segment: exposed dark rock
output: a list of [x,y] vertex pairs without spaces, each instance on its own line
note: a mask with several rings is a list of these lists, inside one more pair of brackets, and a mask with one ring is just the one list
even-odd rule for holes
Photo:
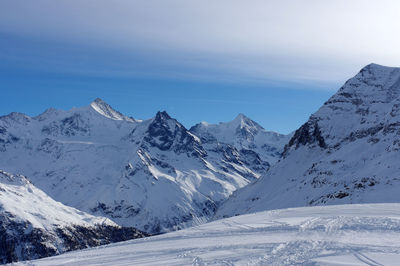
[[37,228],[33,228],[31,224],[27,222],[17,222],[11,219],[14,217],[10,214],[5,213],[0,216],[0,264],[9,263],[17,261],[37,259],[60,254],[64,252],[91,247],[132,239],[148,236],[148,235],[133,228],[125,228],[106,225],[100,225],[93,227],[74,226],[68,227],[59,227],[52,231],[46,231]]
[[172,150],[178,154],[185,153],[189,156],[200,157],[206,156],[206,152],[198,141],[196,141],[195,137],[189,133],[189,131],[181,124],[174,119],[173,119],[164,111],[162,112],[158,112],[156,116],[148,128],[147,133],[143,139],[147,143],[151,146],[159,149],[163,151]]
[[294,146],[297,149],[299,146],[304,145],[311,144],[311,145],[315,143],[320,147],[325,149],[327,146],[325,142],[324,138],[321,134],[321,131],[318,125],[318,122],[314,119],[310,119],[309,121],[304,124],[298,129],[285,147],[283,154],[285,156],[289,149],[289,148]]

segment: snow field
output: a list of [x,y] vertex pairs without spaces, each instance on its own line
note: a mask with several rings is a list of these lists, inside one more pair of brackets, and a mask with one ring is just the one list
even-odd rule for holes
[[400,204],[357,204],[347,205],[308,207],[267,211],[219,220],[195,227],[162,235],[129,241],[96,248],[67,253],[62,255],[29,262],[22,262],[16,265],[202,265],[291,265],[295,264],[310,265],[396,265],[400,259]]

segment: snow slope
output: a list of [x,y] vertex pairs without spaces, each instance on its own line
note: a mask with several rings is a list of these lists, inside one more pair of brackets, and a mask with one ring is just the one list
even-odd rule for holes
[[29,221],[33,227],[51,231],[56,226],[82,225],[87,226],[93,226],[97,224],[101,224],[113,226],[118,226],[108,218],[93,216],[73,208],[66,206],[59,202],[54,201],[42,191],[34,186],[30,181],[23,176],[13,174],[0,170],[0,204],[2,213],[10,213],[16,220]]
[[364,68],[354,77],[347,81],[339,91],[333,96],[297,130],[287,145],[282,159],[270,169],[268,173],[257,181],[233,194],[218,211],[216,217],[223,217],[265,210],[299,206],[332,204],[400,202],[400,140],[400,68],[393,68],[370,64]]
[[31,259],[58,254],[63,252],[81,248],[85,248],[133,238],[142,236],[144,235],[133,229],[123,229],[112,221],[104,217],[99,217],[93,216],[55,201],[49,197],[42,191],[34,186],[30,181],[23,176],[13,174],[0,170],[0,263],[8,262],[25,259]]
[[397,265],[400,260],[400,204],[371,204],[355,205],[322,206],[268,211],[234,217],[216,221],[196,227],[152,237],[124,242],[96,248],[67,253],[59,256],[21,263],[17,265],[164,265],[347,265]]
[[238,149],[234,146],[223,143],[208,148],[199,138],[165,112],[158,112],[154,118],[142,121],[127,117],[116,111],[99,99],[97,99],[88,106],[77,108],[68,111],[49,109],[37,117],[29,117],[20,113],[14,113],[0,118],[0,168],[10,172],[18,172],[30,177],[36,186],[53,198],[67,205],[92,214],[108,217],[120,225],[134,227],[150,233],[163,232],[201,223],[213,216],[217,207],[235,190],[246,185],[255,180],[267,171],[270,162],[261,160],[256,151]]

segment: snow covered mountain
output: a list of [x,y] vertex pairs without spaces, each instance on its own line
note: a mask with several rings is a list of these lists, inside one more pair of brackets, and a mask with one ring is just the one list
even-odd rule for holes
[[242,114],[239,114],[233,121],[225,123],[213,124],[209,124],[205,122],[200,123],[192,127],[189,131],[201,138],[202,143],[209,147],[209,149],[215,148],[222,144],[228,144],[234,147],[246,157],[251,160],[259,160],[262,165],[270,166],[270,164],[274,164],[281,156],[284,146],[290,139],[291,135],[285,135],[274,132],[267,131],[258,124]]
[[398,265],[400,258],[399,250],[400,246],[400,204],[363,204],[309,207],[269,211],[223,219],[199,226],[148,238],[133,240],[94,249],[89,249],[67,253],[58,256],[17,264],[22,265],[52,266],[57,265],[165,265],[361,265]]
[[91,247],[145,236],[142,233],[132,228],[122,228],[107,218],[93,216],[55,201],[48,196],[41,190],[37,188],[24,176],[16,175],[0,170],[0,263],[8,263],[14,261],[40,258],[50,256],[77,249]]
[[400,68],[386,67],[374,64],[370,64],[361,70],[356,76],[352,78],[315,113],[311,116],[307,122],[297,130],[285,148],[283,158],[264,176],[252,184],[238,191],[220,208],[216,217],[221,217],[272,209],[300,206],[331,204],[360,203],[400,202],[400,167],[398,163],[400,159]]
[[[274,146],[272,137],[266,134],[266,142],[273,146],[271,153],[261,153],[262,147],[252,150],[249,145],[253,142],[244,139],[228,143],[205,143],[198,137],[165,112],[158,112],[154,118],[142,121],[127,117],[116,111],[99,98],[88,106],[77,108],[67,111],[49,109],[37,117],[29,117],[20,113],[14,113],[0,118],[0,168],[29,176],[36,186],[44,191],[55,200],[89,213],[108,217],[120,225],[131,226],[150,233],[157,233],[201,223],[213,216],[217,208],[233,191],[250,183],[266,172],[283,146],[280,135],[276,138],[278,144]],[[224,134],[232,136],[236,133],[237,127],[224,129]],[[257,145],[262,142],[263,134],[251,131],[257,140]],[[261,128],[254,122],[249,123],[261,132]],[[247,129],[247,120],[243,129]],[[244,146],[237,146],[242,141]]]

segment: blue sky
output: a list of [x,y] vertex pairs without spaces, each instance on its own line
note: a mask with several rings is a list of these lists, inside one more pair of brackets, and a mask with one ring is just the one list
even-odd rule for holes
[[288,133],[298,127],[349,78],[355,74],[365,65],[372,62],[396,66],[400,65],[400,39],[397,28],[400,23],[397,13],[400,6],[396,1],[317,1],[312,0],[298,1],[221,1],[185,1],[181,0],[115,1],[92,0],[78,1],[61,1],[40,0],[34,1],[6,0],[0,2],[0,90],[3,100],[0,106],[0,116],[15,111],[35,116],[49,107],[68,109],[74,106],[87,105],[98,96],[123,113],[141,119],[150,118],[159,110],[165,110],[188,127],[200,121],[216,122],[232,120],[239,112],[245,114],[269,130]]

